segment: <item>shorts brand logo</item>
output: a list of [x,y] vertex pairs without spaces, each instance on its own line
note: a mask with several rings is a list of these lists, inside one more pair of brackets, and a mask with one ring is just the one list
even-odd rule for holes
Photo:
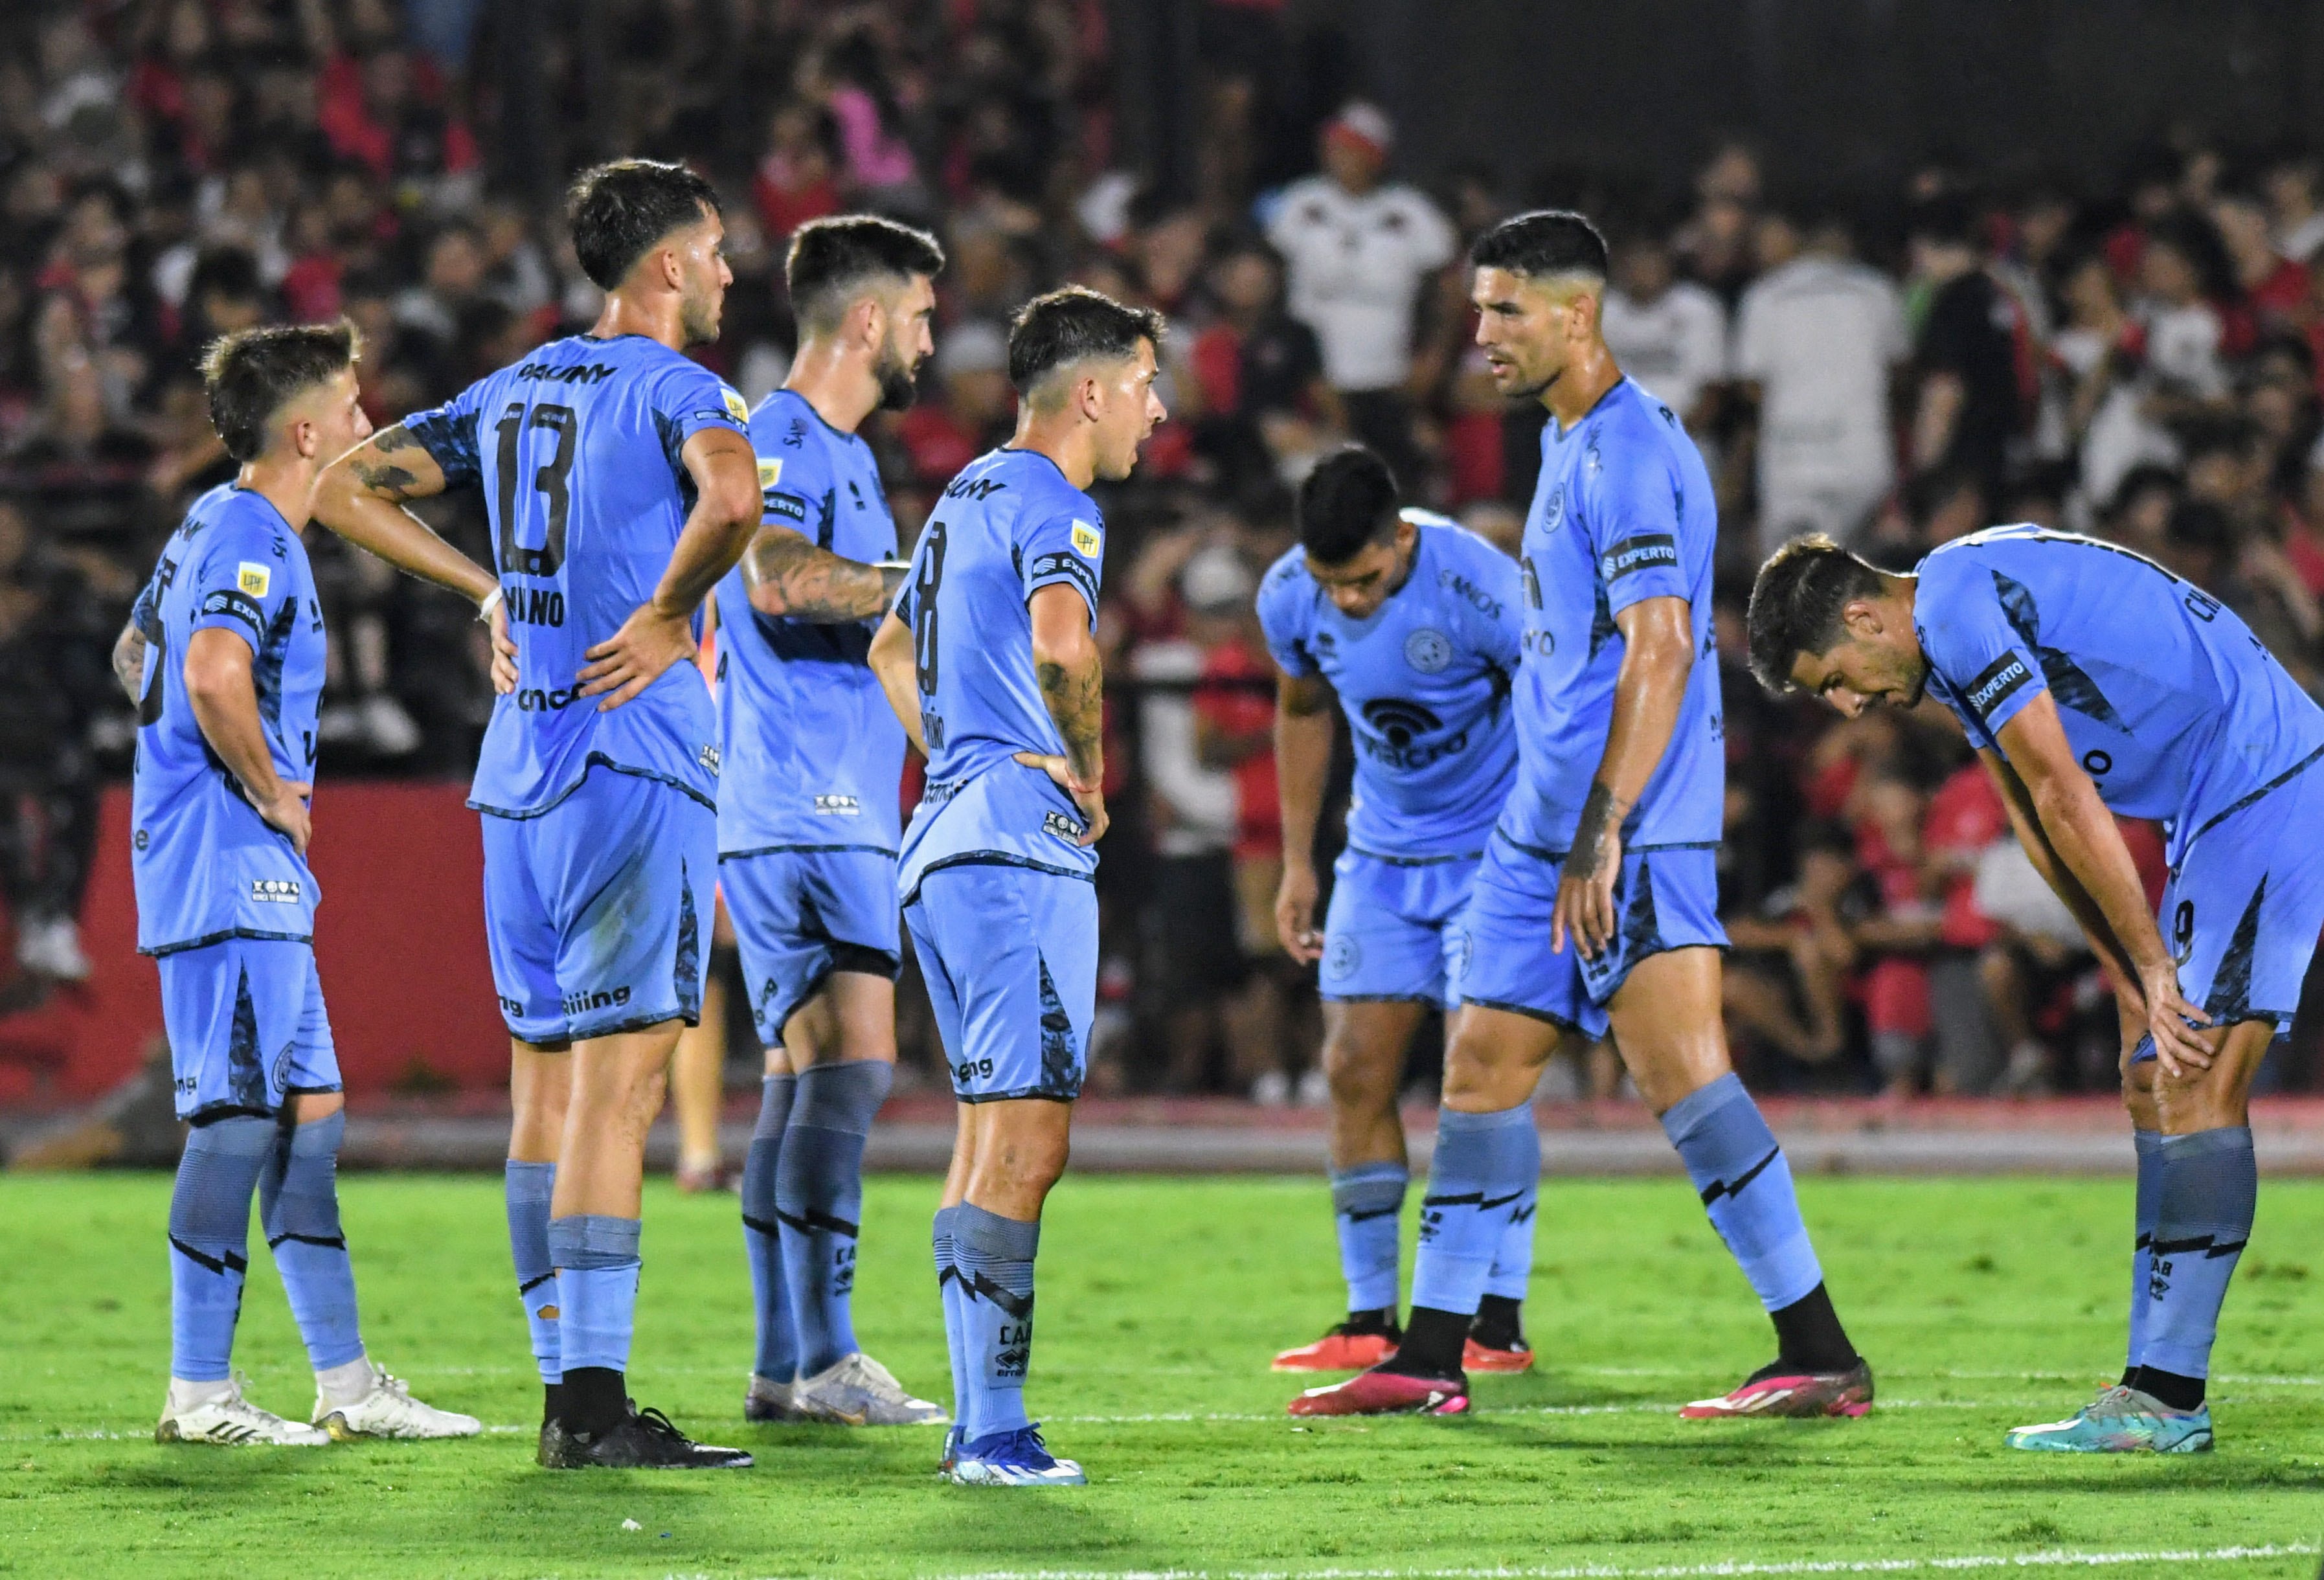
[[631,999],[631,988],[624,985],[609,991],[604,990],[578,993],[567,995],[561,1001],[561,1012],[568,1016],[602,1009],[625,1006]]

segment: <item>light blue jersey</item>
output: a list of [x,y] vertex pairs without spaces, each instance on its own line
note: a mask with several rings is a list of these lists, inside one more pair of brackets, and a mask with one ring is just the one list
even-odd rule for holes
[[1942,546],[1921,561],[1914,612],[1916,633],[1930,666],[1929,690],[1957,715],[1975,745],[1999,749],[1998,732],[2043,690],[2052,694],[2069,742],[2107,806],[2123,816],[2166,821],[2173,865],[2205,827],[2288,779],[2324,751],[2324,716],[2233,611],[2149,560],[2109,543],[2020,525],[1991,529]]
[[978,458],[947,486],[921,537],[894,610],[914,633],[918,687],[929,758],[927,790],[906,836],[898,890],[908,904],[928,871],[964,860],[999,862],[1083,878],[1094,873],[1096,853],[1077,844],[1084,826],[1070,798],[1042,772],[1011,761],[1019,751],[1060,756],[1065,748],[1038,688],[1034,670],[1028,599],[1045,586],[1068,585],[1083,595],[1094,630],[1104,536],[1102,521],[1093,501],[1038,452],[1004,447]]
[[167,544],[132,616],[147,643],[134,776],[132,856],[142,953],[165,955],[234,938],[309,940],[318,893],[312,873],[288,837],[263,821],[201,731],[187,693],[183,666],[195,632],[228,630],[249,644],[261,723],[276,772],[286,781],[312,781],[318,699],[325,676],[327,638],[308,555],[299,534],[262,494],[225,484],[200,495]]
[[1498,828],[1508,841],[1538,856],[1566,853],[1607,744],[1624,643],[1614,616],[1646,598],[1673,596],[1688,600],[1696,657],[1672,740],[1621,832],[1630,851],[1716,845],[1723,829],[1724,748],[1720,685],[1713,647],[1711,595],[1718,520],[1711,485],[1698,451],[1670,408],[1624,377],[1567,431],[1554,420],[1543,430],[1543,466],[1526,523],[1522,550],[1525,657],[1515,686],[1519,778]]
[[631,702],[606,713],[578,693],[586,649],[608,640],[659,585],[696,494],[680,457],[685,442],[706,428],[744,433],[747,411],[740,396],[711,372],[650,337],[579,336],[555,341],[470,386],[441,408],[411,415],[403,425],[433,456],[449,485],[479,485],[487,505],[512,634],[519,646],[519,689],[499,698],[484,741],[469,805],[498,817],[535,818],[570,795],[593,766],[669,784],[715,808],[718,770],[715,707],[693,665],[675,664]]
[[[866,659],[876,620],[820,624],[761,614],[751,605],[747,580],[739,566],[719,584],[720,848],[727,855],[798,849],[870,848],[893,855],[899,836],[899,790],[906,738]],[[764,503],[764,524],[797,531],[819,548],[864,564],[893,559],[897,534],[871,449],[862,438],[830,427],[803,396],[785,388],[769,396],[749,420]]]
[[1334,689],[1355,744],[1355,782],[1348,825],[1349,846],[1365,855],[1406,859],[1478,854],[1508,797],[1518,750],[1508,702],[1523,634],[1517,564],[1489,543],[1439,515],[1406,510],[1418,527],[1417,547],[1407,580],[1365,620],[1344,615],[1307,572],[1304,549],[1292,548],[1268,571],[1258,596],[1258,612],[1272,656],[1288,675],[1323,677]]

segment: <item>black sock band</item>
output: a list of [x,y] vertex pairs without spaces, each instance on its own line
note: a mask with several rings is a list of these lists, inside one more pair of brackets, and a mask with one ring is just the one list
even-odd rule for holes
[[1350,1311],[1343,1325],[1345,1331],[1351,1335],[1378,1335],[1393,1337],[1399,1334],[1397,1307],[1390,1307],[1373,1310]]
[[2136,1379],[2127,1385],[2151,1396],[2173,1410],[2192,1411],[2202,1407],[2206,1395],[2206,1382],[2204,1379],[2187,1376],[2142,1365],[2136,1371]]
[[1493,1349],[1514,1350],[1523,1347],[1525,1343],[1521,1320],[1521,1303],[1518,1299],[1488,1293],[1481,1298],[1479,1310],[1471,1331],[1480,1344]]
[[1395,1373],[1429,1378],[1453,1378],[1464,1375],[1462,1353],[1473,1319],[1470,1315],[1416,1306],[1413,1309],[1397,1355],[1381,1368]]
[[564,1386],[561,1381],[544,1384],[544,1400],[543,1426],[561,1420],[564,1415]]
[[625,1373],[609,1368],[576,1367],[565,1370],[561,1384],[561,1420],[569,1432],[595,1436],[619,1424],[628,1414]]
[[1787,1366],[1816,1374],[1846,1372],[1858,1363],[1858,1356],[1842,1328],[1824,1285],[1820,1282],[1806,1297],[1770,1314],[1778,1336],[1780,1360]]

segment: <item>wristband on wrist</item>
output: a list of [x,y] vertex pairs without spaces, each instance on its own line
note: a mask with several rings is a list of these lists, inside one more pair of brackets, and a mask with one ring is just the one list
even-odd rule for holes
[[503,588],[495,585],[493,590],[479,605],[476,617],[479,622],[488,622],[495,606],[504,602]]

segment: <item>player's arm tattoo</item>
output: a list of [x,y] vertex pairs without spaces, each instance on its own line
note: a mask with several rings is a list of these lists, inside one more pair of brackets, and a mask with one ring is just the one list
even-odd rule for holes
[[112,670],[132,705],[143,702],[143,667],[148,643],[144,634],[134,620],[124,626],[112,652]]
[[1084,661],[1075,664],[1056,660],[1036,660],[1036,679],[1046,706],[1058,727],[1074,780],[1087,785],[1097,780],[1102,772],[1102,662],[1096,647],[1092,643]]
[[404,425],[399,423],[374,436],[348,460],[356,480],[371,494],[400,503],[408,498],[419,480],[413,472],[402,465],[374,458],[420,447]]
[[1624,812],[1611,790],[1602,782],[1593,781],[1582,809],[1565,869],[1566,874],[1578,878],[1592,878],[1600,874],[1608,852],[1609,834],[1618,829]]
[[753,606],[764,614],[818,624],[834,624],[881,615],[890,605],[907,572],[903,566],[870,566],[813,545],[798,533],[784,528],[765,527],[756,535],[743,560]]

